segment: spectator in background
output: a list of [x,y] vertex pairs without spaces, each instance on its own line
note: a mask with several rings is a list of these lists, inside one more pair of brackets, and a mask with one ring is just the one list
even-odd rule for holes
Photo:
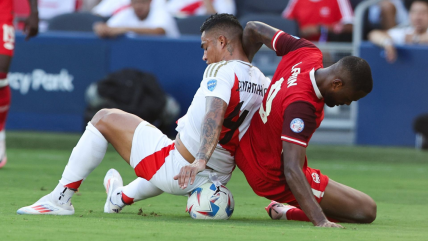
[[297,21],[300,29],[300,36],[309,40],[314,41],[326,42],[327,41],[351,41],[352,26],[353,20],[353,12],[349,0],[291,0],[283,13],[284,18],[295,20]]
[[48,28],[48,20],[58,15],[75,12],[75,11],[79,9],[80,5],[79,6],[80,2],[75,0],[38,0],[39,22],[39,31],[42,32],[46,31]]
[[387,30],[394,27],[398,25],[405,24],[408,20],[408,13],[406,9],[402,0],[385,0],[377,4],[370,7],[368,14],[368,18],[370,25],[374,27],[372,29],[376,28],[384,30]]
[[106,23],[98,23],[94,25],[94,30],[97,35],[102,38],[111,37],[115,37],[129,32],[132,33],[146,35],[165,35],[169,37],[179,37],[179,32],[174,19],[164,8],[156,7],[155,5],[151,5],[152,0],[131,0],[131,6],[120,11],[113,16]]
[[222,13],[235,14],[236,10],[235,9],[235,4],[234,0],[169,0],[167,3],[167,8],[169,12],[173,15],[177,17],[182,17],[198,15],[211,15],[217,13]]
[[387,61],[391,63],[395,62],[397,55],[396,50],[394,45],[413,44],[428,44],[428,0],[415,0],[411,5],[409,14],[410,22],[410,26],[394,28],[387,31],[378,30],[374,30],[368,34],[369,40],[375,44],[384,48],[386,56]]
[[[107,18],[112,16],[113,15],[130,6],[131,4],[131,0],[103,0],[99,1],[99,2],[92,10],[91,12],[96,15]],[[165,6],[165,1],[167,0],[152,0],[152,6],[158,8],[156,7],[160,7],[164,8]]]

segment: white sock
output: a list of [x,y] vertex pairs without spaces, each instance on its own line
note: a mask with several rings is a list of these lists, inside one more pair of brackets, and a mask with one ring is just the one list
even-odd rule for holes
[[54,190],[50,194],[53,200],[57,202],[57,203],[61,205],[67,203],[72,197],[75,192],[76,191],[66,187],[60,183],[59,183]]
[[105,154],[107,149],[108,143],[102,134],[89,122],[87,125],[86,129],[76,146],[74,148],[72,152],[67,165],[62,175],[60,182],[63,186],[67,186],[73,189],[77,189],[82,181],[100,164]]
[[[163,191],[155,186],[144,178],[138,178],[126,186],[123,187],[122,192],[127,196],[125,197],[131,198],[133,202],[134,202],[138,201],[157,196],[163,193]],[[125,202],[128,200],[124,200]]]

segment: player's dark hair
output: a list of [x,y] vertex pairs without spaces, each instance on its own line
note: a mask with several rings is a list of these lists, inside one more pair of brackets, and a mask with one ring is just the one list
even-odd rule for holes
[[339,61],[339,65],[345,72],[346,70],[346,75],[350,78],[351,84],[356,91],[362,91],[368,94],[372,91],[373,86],[373,82],[370,65],[363,59],[358,57],[352,56],[348,56],[343,58]]
[[243,29],[243,28],[236,17],[234,15],[230,14],[222,13],[224,14],[216,14],[212,15],[205,20],[200,29],[201,33],[205,31],[207,32],[214,29],[218,29],[222,30],[229,31],[232,33],[238,33],[240,38],[242,37]]

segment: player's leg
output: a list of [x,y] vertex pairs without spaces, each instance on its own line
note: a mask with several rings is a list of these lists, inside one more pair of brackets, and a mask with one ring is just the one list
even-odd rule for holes
[[368,195],[362,192],[347,186],[334,181],[330,179],[325,191],[324,196],[320,203],[321,206],[326,216],[342,222],[357,223],[372,223],[376,218],[377,207],[375,201]]
[[[107,147],[109,141],[125,160],[128,164],[129,163],[133,134],[136,128],[143,120],[137,116],[115,109],[103,109],[96,114],[88,124],[85,131],[77,144],[73,150],[66,167],[65,168],[61,179],[54,191],[44,197],[34,204],[17,210],[21,214],[54,214],[65,215],[74,213],[74,209],[70,203],[71,198],[80,186],[82,182],[101,162],[105,154]],[[42,213],[40,211],[40,205],[50,206]]]
[[11,93],[7,78],[7,75],[11,61],[12,57],[7,55],[0,54],[0,169],[6,164],[7,160],[6,151],[5,130],[5,126],[8,113],[11,100]]

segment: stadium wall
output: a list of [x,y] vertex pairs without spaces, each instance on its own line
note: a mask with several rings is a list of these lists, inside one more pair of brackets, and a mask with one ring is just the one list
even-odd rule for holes
[[396,62],[392,64],[386,62],[384,51],[370,43],[366,42],[360,46],[360,57],[366,59],[371,66],[374,83],[373,91],[367,96],[358,102],[357,139],[357,144],[366,145],[415,146],[415,134],[412,129],[413,120],[420,114],[428,112],[428,77],[427,73],[428,63],[428,47],[419,45],[397,47],[398,58]]

